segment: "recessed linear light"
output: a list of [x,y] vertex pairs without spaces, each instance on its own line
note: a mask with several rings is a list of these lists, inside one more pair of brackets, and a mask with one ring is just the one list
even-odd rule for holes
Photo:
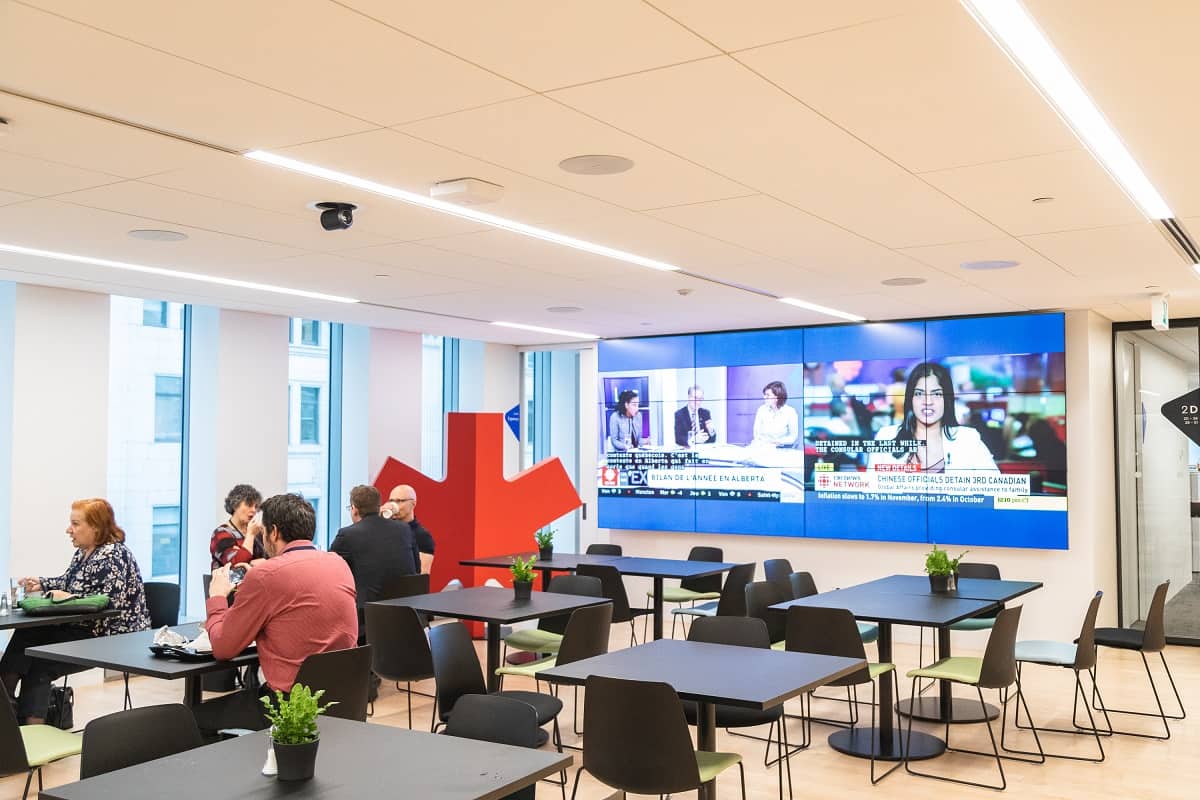
[[914,277],[895,277],[880,281],[882,285],[892,287],[904,287],[920,285],[927,282],[926,278]]
[[497,326],[530,331],[564,336],[576,339],[581,339],[596,340],[602,337],[592,334],[516,323],[500,321],[494,321],[490,324]]
[[16,254],[92,265],[167,277],[196,281],[200,282],[275,293],[341,303],[359,303],[357,299],[329,294],[197,273],[187,272],[74,254],[43,250],[4,243],[0,243],[0,252],[8,252]]
[[1109,123],[1033,19],[1018,0],[959,0],[967,10],[1060,115],[1086,147],[1147,216],[1153,219],[1170,219],[1173,213]]
[[432,210],[567,247],[661,271],[680,271],[680,267],[671,264],[551,231],[495,215],[439,200],[402,189],[264,151],[254,150],[243,154],[246,158],[296,172],[350,186]]
[[783,297],[777,299],[783,303],[854,322],[860,322],[867,321],[865,317],[860,316],[828,307],[788,297]]
[[164,242],[176,242],[188,239],[188,235],[181,232],[165,230],[151,229],[135,229],[128,231],[127,235],[133,238],[145,241]]

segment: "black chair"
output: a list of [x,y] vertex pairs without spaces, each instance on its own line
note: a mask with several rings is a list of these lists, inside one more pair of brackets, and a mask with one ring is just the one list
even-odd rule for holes
[[[504,638],[504,657],[509,648],[519,651],[550,654],[558,652],[569,617],[565,615],[539,618],[537,627],[515,631]],[[546,591],[556,593],[590,597],[603,597],[601,580],[593,576],[565,574],[552,577]]]
[[[165,626],[173,626],[178,625],[180,602],[180,587],[177,583],[159,582],[148,582],[143,584],[150,618],[151,630],[157,630]],[[130,673],[123,673],[124,689],[123,709],[132,709],[132,703],[129,686]],[[206,583],[212,581],[209,574],[208,579]]]
[[[536,713],[532,706],[515,699],[494,695],[468,695],[459,699],[455,713],[442,732],[447,735],[520,747],[536,749],[540,747],[541,737]],[[535,800],[535,787],[531,785],[517,792],[505,796],[500,800]],[[565,770],[561,775],[565,794]]]
[[658,795],[696,790],[728,768],[737,764],[741,778],[742,798],[746,798],[744,772],[741,756],[737,754],[700,751],[693,749],[681,702],[674,689],[665,683],[627,680],[590,675],[586,682],[585,718],[588,726],[581,765],[576,773],[572,795],[574,800],[584,770],[606,785],[626,793]]
[[[783,776],[786,762],[789,798],[792,794],[792,782],[789,756],[801,748],[792,748],[788,741],[783,704],[767,709],[755,709],[717,704],[715,708],[715,724],[730,734],[768,743],[764,755],[764,767],[779,763],[779,793],[781,800],[783,793]],[[751,617],[716,616],[697,619],[689,630],[688,641],[765,649],[771,646],[767,625],[763,620]],[[683,704],[685,716],[690,726],[697,726],[699,710],[697,702],[684,700]],[[737,732],[731,729],[755,727],[769,724],[767,736],[761,737]],[[777,757],[772,760],[769,753],[773,742],[776,746]],[[767,584],[777,589],[777,584]]]
[[[718,574],[706,576],[682,579],[678,587],[663,587],[663,602],[680,604],[719,599],[722,586],[722,576]],[[690,549],[687,561],[722,562],[724,557],[722,547],[696,546]],[[647,591],[647,608],[651,607],[654,595],[653,591]],[[647,639],[644,632],[643,640]]]
[[789,560],[784,558],[778,559],[768,559],[763,562],[765,580],[779,582],[783,584],[789,584],[789,577],[793,570]]
[[82,746],[82,736],[47,725],[19,725],[11,699],[6,689],[0,684],[0,777],[23,773],[27,774],[22,800],[26,800],[34,773],[38,778],[39,793],[43,789],[42,766],[79,753]]
[[[405,606],[367,604],[365,608],[367,642],[372,648],[374,673],[386,680],[405,683],[409,728],[412,729],[412,682],[434,678],[432,656],[425,629],[419,614],[412,608]],[[433,699],[433,695],[417,692],[423,696]]]
[[601,583],[601,596],[612,601],[612,624],[627,622],[631,625],[631,646],[637,643],[636,636],[636,618],[654,614],[652,609],[631,608],[622,576],[616,567],[607,565],[594,565],[580,564],[576,570],[576,575],[597,578]]
[[794,599],[798,599],[815,595],[819,593],[811,573],[807,572],[793,572],[788,577]]
[[430,574],[409,574],[407,575],[390,575],[386,577],[380,592],[379,601],[426,594],[430,593]]
[[[1186,711],[1165,657],[1166,642],[1164,616],[1166,597],[1170,584],[1169,580],[1156,587],[1146,618],[1144,628],[1140,630],[1133,628],[1098,628],[1095,632],[1095,642],[1098,646],[1139,652],[1154,695],[1158,713],[1132,710],[1106,709],[1112,713],[1161,718],[1165,733],[1163,736],[1114,730],[1116,734],[1166,740],[1171,734],[1168,720],[1182,720],[1186,718]],[[1171,685],[1179,710],[1179,715],[1169,715],[1165,713],[1146,653],[1157,653]],[[1104,710],[1096,705],[1098,690],[1094,679],[1092,705],[1095,710]]]
[[704,617],[713,616],[746,616],[746,586],[753,581],[756,565],[756,563],[740,564],[732,568],[726,577],[719,599],[698,605],[673,609],[672,639],[675,633],[675,622],[682,616]]
[[623,556],[623,549],[621,545],[609,543],[593,543],[586,548],[586,554],[593,555],[602,555]]
[[83,734],[82,755],[79,770],[79,779],[85,779],[199,747],[204,744],[192,711],[182,704],[165,704],[132,709],[106,715],[93,720],[86,725]]
[[749,583],[745,588],[746,616],[762,620],[766,626],[769,636],[770,646],[774,649],[783,650],[785,645],[786,631],[786,613],[770,606],[793,599],[789,584],[768,580]]
[[330,717],[365,722],[367,717],[372,653],[371,645],[313,654],[305,658],[296,676],[295,683],[302,684],[313,691],[326,690],[320,703],[337,702],[325,714]]

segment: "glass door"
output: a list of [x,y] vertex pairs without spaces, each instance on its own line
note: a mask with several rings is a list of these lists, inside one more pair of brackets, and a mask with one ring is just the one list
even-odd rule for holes
[[[575,350],[554,350],[550,351],[530,351],[522,353],[521,464],[523,470],[555,455],[560,459],[573,484],[578,488],[580,475],[579,462],[579,352]],[[564,552],[578,552],[580,513],[578,509],[551,523],[556,530],[555,547]]]

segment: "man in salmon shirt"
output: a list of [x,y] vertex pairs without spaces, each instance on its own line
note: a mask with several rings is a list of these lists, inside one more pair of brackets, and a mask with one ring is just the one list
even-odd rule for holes
[[263,729],[267,727],[259,697],[277,689],[289,693],[303,660],[312,654],[355,647],[358,633],[354,578],[346,562],[336,554],[317,550],[312,542],[317,521],[311,504],[295,493],[273,496],[262,503],[263,543],[269,559],[250,569],[237,587],[234,604],[228,605],[225,597],[233,590],[229,565],[213,571],[207,603],[207,629],[216,659],[230,659],[241,653],[251,642],[255,642],[265,684],[258,690],[239,691],[201,704],[193,710],[200,728],[207,732],[228,728]]

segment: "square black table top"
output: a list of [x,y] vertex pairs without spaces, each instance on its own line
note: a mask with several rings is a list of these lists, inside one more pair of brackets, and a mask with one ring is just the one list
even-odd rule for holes
[[44,800],[211,800],[221,798],[356,800],[380,795],[383,787],[393,787],[392,793],[424,800],[495,800],[570,766],[573,757],[551,751],[520,748],[380,725],[323,717],[319,718],[320,738],[314,779],[288,783],[260,774],[270,742],[267,731],[221,742],[66,785],[47,789],[39,795]]
[[[957,583],[957,591],[938,594],[940,596],[1005,602],[1042,587],[1044,583],[1031,581],[998,580],[971,578],[958,578]],[[870,588],[878,592],[913,594],[932,594],[927,575],[894,575],[848,588]]]
[[108,609],[98,612],[56,615],[28,615],[21,608],[10,609],[8,616],[0,616],[0,630],[27,628],[92,621],[116,616],[120,613],[114,609]]
[[530,552],[496,556],[466,559],[460,561],[460,565],[506,568],[510,565],[515,557],[534,558],[533,568],[541,570],[549,569],[553,570],[572,571],[581,564],[609,564],[620,556],[591,554],[562,553],[555,551],[552,558],[543,560],[539,558],[537,552]]
[[735,567],[737,563],[696,561],[677,559],[669,559],[623,556],[614,558],[606,563],[616,567],[624,575],[644,577],[679,578],[693,578],[723,573]]
[[666,639],[661,639],[541,671],[538,677],[553,682],[583,685],[589,675],[669,683],[683,699],[760,709],[774,707],[793,697],[865,667],[865,661],[849,658]]
[[436,615],[484,622],[505,624],[570,613],[576,609],[611,602],[604,597],[593,597],[533,591],[529,600],[516,600],[512,588],[476,587],[453,591],[446,591],[379,601],[379,605],[395,605],[408,606],[420,611]]
[[968,599],[931,594],[908,594],[897,592],[882,592],[865,585],[822,593],[774,605],[770,608],[784,610],[792,606],[803,606],[847,609],[858,619],[895,624],[943,627],[992,609],[997,605],[996,601]]
[[[255,651],[248,651],[229,661],[219,661],[211,658],[199,661],[182,661],[156,656],[148,649],[154,638],[155,630],[142,631],[27,648],[27,654],[44,659],[92,667],[96,667],[163,679],[178,679],[258,662]],[[172,628],[191,638],[199,633],[198,625],[192,624]]]

